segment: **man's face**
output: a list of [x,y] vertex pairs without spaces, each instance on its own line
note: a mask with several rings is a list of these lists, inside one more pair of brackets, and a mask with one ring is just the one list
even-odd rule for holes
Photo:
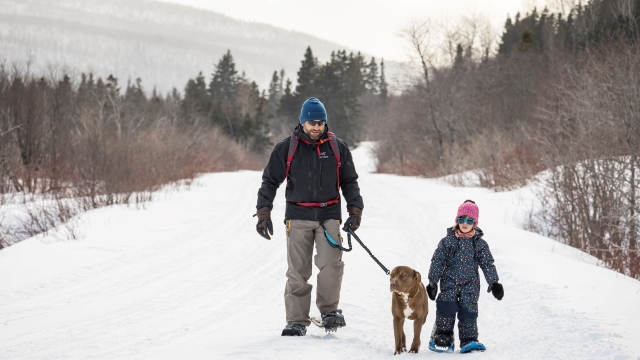
[[326,122],[322,120],[311,120],[303,123],[303,128],[304,132],[310,136],[314,140],[318,140],[320,136],[324,133]]

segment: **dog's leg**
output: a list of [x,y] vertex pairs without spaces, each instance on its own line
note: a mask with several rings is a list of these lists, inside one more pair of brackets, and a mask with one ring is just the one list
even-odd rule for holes
[[425,316],[414,320],[414,336],[412,344],[409,353],[418,353],[421,342],[420,337],[421,331],[423,326],[426,321],[426,314]]
[[[401,342],[403,351],[407,352],[406,341],[406,337],[405,335],[403,326],[401,327],[402,337]],[[404,323],[404,318],[403,320],[403,325]]]
[[399,354],[406,350],[405,339],[404,331],[403,330],[404,318],[394,317],[393,322],[395,342],[395,350],[394,355]]

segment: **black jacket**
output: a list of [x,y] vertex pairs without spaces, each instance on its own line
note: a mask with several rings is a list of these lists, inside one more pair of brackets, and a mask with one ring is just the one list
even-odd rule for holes
[[436,283],[440,280],[441,295],[440,299],[447,301],[452,300],[456,294],[465,293],[473,295],[474,302],[478,299],[480,288],[479,267],[483,271],[487,284],[497,283],[499,279],[494,263],[494,259],[487,243],[482,237],[483,233],[481,229],[477,228],[474,236],[470,238],[457,238],[452,228],[448,228],[446,237],[441,240],[433,255],[428,276],[429,282]]
[[[309,144],[299,140],[290,168],[288,184],[286,188],[285,195],[287,201],[285,219],[310,220],[323,222],[327,220],[341,220],[341,203],[320,207],[306,207],[297,205],[291,202],[325,202],[339,198],[336,175],[337,161],[329,141],[319,145],[320,156],[314,141],[297,126],[294,133],[297,137],[313,143]],[[287,158],[289,153],[290,139],[288,137],[275,145],[262,177],[262,184],[258,192],[257,209],[264,207],[273,207],[273,202],[278,188],[285,180]],[[343,196],[347,203],[347,208],[354,206],[363,209],[363,202],[357,180],[358,178],[348,145],[340,139],[336,141],[341,155],[340,184]],[[320,138],[328,138],[327,131]]]

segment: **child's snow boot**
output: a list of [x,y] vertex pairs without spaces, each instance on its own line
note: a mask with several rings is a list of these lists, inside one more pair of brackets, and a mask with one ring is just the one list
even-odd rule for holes
[[453,334],[441,333],[436,332],[430,340],[429,345],[429,350],[436,352],[443,353],[451,353],[454,351],[455,347],[454,343]]
[[481,352],[485,351],[486,347],[481,343],[476,340],[469,340],[471,341],[466,341],[461,343],[460,348],[461,346],[460,353]]

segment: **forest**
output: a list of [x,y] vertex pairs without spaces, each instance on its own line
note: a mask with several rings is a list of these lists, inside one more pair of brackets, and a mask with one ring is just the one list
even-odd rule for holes
[[412,49],[415,70],[401,87],[392,92],[385,76],[385,61],[336,48],[326,63],[319,62],[310,46],[303,55],[296,76],[275,68],[269,88],[261,89],[238,68],[230,51],[178,89],[164,95],[148,89],[140,78],[123,84],[121,79],[53,70],[45,76],[31,72],[28,64],[1,64],[0,69],[0,195],[5,206],[40,198],[41,206],[32,207],[20,224],[5,224],[0,231],[0,246],[7,246],[64,222],[81,211],[113,204],[141,204],[164,186],[183,186],[204,173],[242,169],[260,170],[274,144],[286,137],[296,124],[302,102],[313,95],[327,106],[329,128],[354,148],[362,140],[377,141],[378,172],[414,176],[435,177],[472,172],[482,186],[500,191],[537,184],[542,211],[532,213],[523,226],[590,253],[615,270],[640,280],[640,205],[638,201],[638,157],[640,153],[640,0],[592,0],[558,13],[539,8],[507,19],[496,46],[485,19],[469,16],[444,26],[431,21],[409,23],[402,31],[402,40]]
[[638,27],[640,16],[640,1],[617,1],[593,0],[585,4],[578,4],[565,14],[536,10],[506,20],[497,53],[492,56],[481,19],[468,18],[439,34],[433,32],[433,24],[417,23],[406,27],[405,38],[412,46],[423,73],[402,94],[389,99],[386,111],[392,121],[379,122],[377,136],[381,140],[378,152],[379,171],[393,173],[434,177],[471,171],[479,178],[479,185],[500,191],[528,185],[535,186],[542,206],[540,211],[532,212],[525,227],[580,249],[600,259],[604,265],[635,278],[640,278],[637,178],[640,131],[640,43]]

